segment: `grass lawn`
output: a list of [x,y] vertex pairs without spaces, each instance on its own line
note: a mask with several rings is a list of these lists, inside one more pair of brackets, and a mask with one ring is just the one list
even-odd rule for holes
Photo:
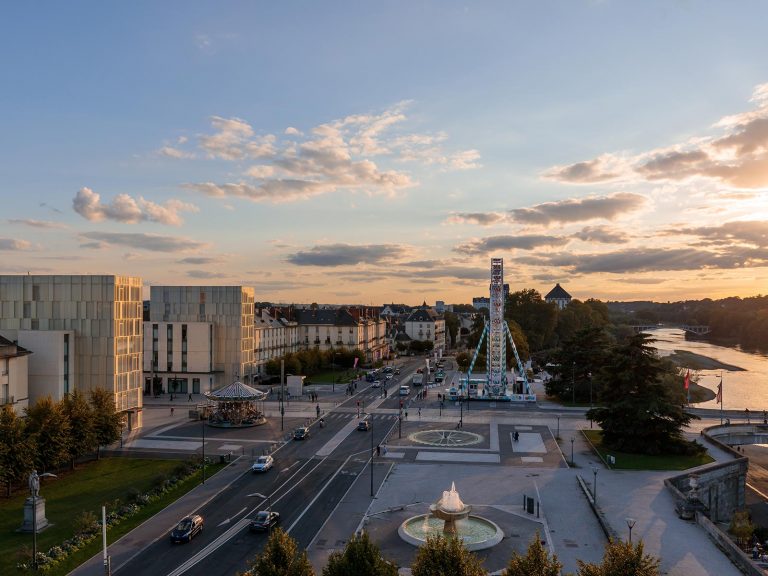
[[607,449],[602,446],[602,432],[598,430],[584,430],[584,433],[600,454],[605,461],[608,455],[615,457],[615,464],[611,466],[616,469],[641,470],[683,470],[715,461],[707,452],[696,456],[674,455],[649,455],[625,453]]
[[356,373],[354,370],[338,369],[334,371],[321,372],[306,378],[310,381],[309,384],[316,383],[332,383],[335,379],[335,383],[346,383],[354,379]]
[[[126,503],[129,489],[134,488],[143,492],[149,491],[155,484],[155,480],[162,475],[169,476],[181,462],[177,460],[157,460],[122,458],[105,458],[101,460],[79,465],[75,471],[62,474],[56,479],[42,478],[41,495],[46,501],[46,516],[53,525],[37,535],[37,546],[39,551],[45,551],[73,536],[73,523],[82,511],[90,510],[100,519],[102,505],[110,506],[117,498]],[[32,534],[15,532],[23,522],[23,505],[28,494],[25,490],[9,499],[0,498],[0,574],[12,574],[19,559],[18,552],[25,546],[32,550]],[[200,480],[199,471],[186,481],[179,483],[161,498],[142,508],[139,512],[108,531],[108,543],[114,541],[196,486]],[[101,537],[58,564],[49,574],[66,574],[101,549]],[[211,475],[220,469],[222,464],[207,465],[207,474]]]

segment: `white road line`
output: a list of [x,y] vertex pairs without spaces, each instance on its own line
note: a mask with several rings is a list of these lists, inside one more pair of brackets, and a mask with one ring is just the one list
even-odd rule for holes
[[217,527],[220,527],[231,522],[232,519],[244,513],[247,509],[247,507],[243,508],[243,509],[232,516],[221,522]]
[[176,569],[168,574],[168,576],[179,576],[191,568],[211,554],[223,545],[238,532],[243,528],[249,524],[250,520],[244,517],[221,535],[205,548],[184,563]]

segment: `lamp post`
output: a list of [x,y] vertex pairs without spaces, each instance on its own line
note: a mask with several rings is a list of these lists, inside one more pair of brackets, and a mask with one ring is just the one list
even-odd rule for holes
[[572,365],[572,403],[575,407],[575,362],[573,362]]
[[463,430],[463,402],[460,396],[459,400],[460,410],[460,417],[459,428]]
[[205,418],[201,419],[202,427],[202,484],[205,484],[206,460],[205,457]]
[[559,439],[560,437],[560,420],[561,414],[557,414],[556,416],[557,420],[557,430],[556,439]]
[[280,404],[281,426],[281,431],[285,430],[284,429],[284,416],[285,412],[284,401],[284,384],[285,380],[284,369],[284,358],[281,362],[281,370],[280,391],[279,400]]
[[574,446],[575,438],[573,437],[572,436],[570,440],[571,444],[571,466],[575,465],[574,464]]
[[375,455],[374,444],[374,436],[373,423],[372,419],[373,418],[369,419],[371,426],[370,432],[371,446],[371,462],[370,469],[371,475],[370,490],[370,494],[372,498],[374,495],[374,480],[373,476],[374,470],[374,459]]
[[400,408],[400,412],[398,418],[398,438],[402,438],[402,408]]
[[439,415],[441,418],[442,414],[443,404],[443,400],[440,400],[439,407]]
[[[590,408],[590,412],[593,408],[593,404],[592,385],[592,375],[590,371],[587,375],[589,382],[589,388]],[[590,418],[590,429],[592,429],[593,423],[592,418]]]
[[636,523],[636,519],[630,517],[626,517],[625,520],[629,530],[629,537],[628,541],[631,545],[632,541],[632,529]]
[[596,479],[598,471],[598,469],[594,464],[590,467],[592,468],[594,480],[593,481],[593,499],[595,506],[597,506],[596,491]]

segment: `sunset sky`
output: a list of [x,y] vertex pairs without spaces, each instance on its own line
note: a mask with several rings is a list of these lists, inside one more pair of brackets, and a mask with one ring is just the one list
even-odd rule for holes
[[488,293],[490,257],[503,257],[510,289],[534,288],[544,294],[558,281],[576,298],[669,300],[766,294],[768,282],[768,3],[760,0],[734,2],[573,0],[551,1],[404,1],[202,2],[7,2],[0,20],[0,195],[0,274],[126,274],[153,284],[253,285],[259,301],[381,304],[392,302],[467,303]]

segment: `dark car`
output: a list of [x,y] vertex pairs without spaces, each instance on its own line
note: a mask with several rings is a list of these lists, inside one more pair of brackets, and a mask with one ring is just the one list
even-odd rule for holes
[[251,522],[249,526],[250,531],[255,532],[266,531],[280,523],[280,513],[273,511],[259,511],[256,516]]
[[295,430],[293,436],[294,440],[303,440],[309,437],[309,428],[305,427],[300,427]]
[[170,535],[171,542],[175,543],[180,542],[189,542],[197,534],[203,531],[203,518],[197,514],[183,518],[171,532]]
[[358,424],[357,430],[362,431],[368,431],[370,428],[370,423],[368,420],[364,419],[365,420],[360,420]]

